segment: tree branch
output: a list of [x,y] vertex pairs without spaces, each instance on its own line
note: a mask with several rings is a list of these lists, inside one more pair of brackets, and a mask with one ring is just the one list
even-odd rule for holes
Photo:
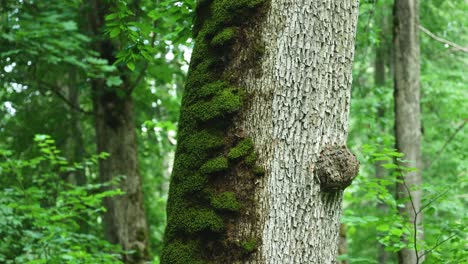
[[452,42],[437,36],[431,32],[427,29],[420,25],[419,24],[419,29],[426,34],[435,40],[442,43],[452,47],[455,50],[464,52],[468,52],[468,47],[464,47]]
[[84,114],[91,115],[94,113],[90,111],[87,111],[78,106],[74,104],[70,101],[61,93],[60,92],[58,88],[54,85],[43,81],[39,81],[39,85],[45,86],[60,99],[70,107],[71,109]]
[[463,129],[467,122],[467,120],[464,120],[462,124],[457,127],[457,128],[450,136],[439,151],[437,152],[434,160],[428,165],[426,169],[430,168],[433,164],[434,164],[440,159],[441,155],[445,149],[455,137],[459,132]]
[[430,200],[430,201],[423,206],[422,206],[418,212],[419,213],[423,211],[423,210],[429,206],[434,202],[442,197],[450,191],[450,189],[446,189],[446,190]]
[[444,243],[448,241],[454,237],[456,236],[456,234],[452,234],[452,235],[440,242],[437,242],[435,246],[425,252],[425,253],[420,256],[421,258],[426,255],[428,254]]
[[[131,85],[130,86],[127,91],[127,95],[131,95],[133,91],[139,84],[144,77],[146,72],[149,65],[149,64],[148,60],[146,60],[144,65],[134,83]],[[154,48],[155,44],[156,33],[153,30],[151,40],[151,48]],[[154,27],[156,27],[156,20],[153,24]]]
[[417,243],[418,235],[417,224],[417,220],[419,212],[417,211],[414,203],[412,197],[411,191],[410,191],[408,186],[407,185],[403,173],[402,176],[402,182],[408,194],[409,199],[414,213],[413,226],[414,237],[413,238],[413,244],[416,256],[416,260],[417,260],[416,264],[419,264],[420,257],[419,255]]

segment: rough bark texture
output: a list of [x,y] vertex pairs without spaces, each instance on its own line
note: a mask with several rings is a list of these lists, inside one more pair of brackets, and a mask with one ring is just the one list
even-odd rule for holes
[[244,80],[252,99],[250,105],[243,113],[239,127],[251,136],[259,153],[259,159],[266,170],[266,176],[259,184],[259,190],[256,194],[259,218],[263,222],[258,228],[262,229],[262,245],[250,263],[336,263],[342,196],[342,191],[329,193],[321,191],[319,181],[314,169],[321,151],[329,145],[345,145],[348,128],[348,115],[351,85],[351,72],[358,7],[358,1],[301,1],[273,0],[266,22],[262,25],[261,34],[265,44],[265,55],[261,65],[263,75],[259,78],[248,74]]
[[[107,210],[104,216],[103,223],[106,237],[110,242],[121,245],[124,250],[131,250],[135,253],[123,255],[124,263],[142,263],[149,260],[147,227],[137,153],[135,123],[133,117],[133,104],[131,95],[127,92],[129,85],[125,70],[121,70],[121,77],[124,81],[120,87],[107,87],[104,80],[94,80],[92,84],[93,104],[97,145],[97,152],[108,152],[110,157],[99,161],[99,171],[101,182],[107,182],[122,177],[119,187],[126,194],[105,199],[104,204]],[[110,40],[103,38],[104,17],[109,11],[109,6],[103,1],[90,1],[90,20],[92,31],[97,40],[95,45],[102,58],[107,60],[111,65],[115,60],[115,48]]]
[[[409,160],[409,164],[402,164],[405,166],[413,167],[419,170],[404,175],[405,184],[397,184],[397,197],[400,198],[408,197],[407,189],[411,190],[411,198],[412,202],[406,202],[405,207],[400,210],[401,214],[408,216],[412,226],[416,216],[415,211],[418,212],[421,207],[421,191],[413,189],[421,185],[421,133],[420,104],[420,69],[419,32],[418,28],[419,22],[419,5],[418,0],[396,0],[394,7],[394,59],[395,75],[394,79],[395,83],[394,95],[395,99],[395,124],[396,146],[399,151],[405,154],[404,159]],[[413,248],[403,249],[398,253],[399,259],[399,263],[406,264],[420,263],[423,260],[417,260],[417,251]],[[422,222],[422,214],[417,215],[416,223],[418,231],[417,241],[422,241],[423,237]],[[419,251],[419,256],[423,253]],[[402,238],[408,240],[408,238]]]
[[[162,263],[181,263],[195,256],[191,263],[336,263],[342,199],[342,188],[322,189],[315,168],[323,149],[344,146],[346,142],[351,83],[351,73],[358,6],[358,1],[303,1],[273,0],[269,2],[244,0],[236,2],[215,0],[198,2],[197,16],[204,16],[206,20],[198,19],[195,25],[196,43],[182,106],[178,142],[168,204],[168,219]],[[230,85],[242,88],[242,107],[238,107],[235,89],[215,80],[229,81]],[[248,21],[246,25],[238,25],[229,15],[227,22],[219,23],[219,18],[224,16],[226,11],[235,15],[236,21]],[[221,43],[230,43],[228,54],[207,48]],[[217,206],[219,196],[224,197],[221,207]],[[215,28],[221,24],[237,28]],[[237,10],[246,8],[246,13],[236,14]],[[207,67],[210,74],[199,76]],[[229,121],[227,129],[221,120]],[[215,138],[218,132],[222,135],[220,139]],[[233,195],[238,199],[226,199]],[[229,35],[239,36],[232,40]]]

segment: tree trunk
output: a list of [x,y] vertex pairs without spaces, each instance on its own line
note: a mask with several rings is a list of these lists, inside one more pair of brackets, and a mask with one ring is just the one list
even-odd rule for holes
[[[99,161],[99,171],[101,182],[107,182],[122,176],[119,187],[126,194],[104,199],[106,210],[103,221],[106,239],[113,243],[121,245],[124,250],[134,252],[123,256],[125,263],[142,263],[149,260],[148,243],[148,234],[138,161],[135,124],[133,116],[133,103],[129,88],[127,75],[130,73],[120,69],[120,73],[123,84],[118,87],[107,87],[104,79],[92,81],[93,107],[98,152],[109,152],[109,157]],[[110,64],[114,63],[116,51],[112,42],[108,39],[103,38],[104,17],[109,11],[108,5],[100,1],[90,1],[92,11],[90,15],[93,33],[98,40],[95,45],[102,58],[107,60]]]
[[[417,168],[417,171],[404,174],[404,183],[397,184],[397,198],[407,198],[410,190],[410,201],[406,202],[404,208],[401,208],[400,213],[409,218],[411,225],[415,224],[418,231],[417,241],[421,242],[423,238],[422,221],[422,214],[415,214],[421,209],[421,199],[422,193],[420,189],[415,190],[414,188],[419,188],[422,182],[421,175],[421,130],[420,107],[420,90],[419,31],[418,27],[419,23],[419,5],[418,0],[396,0],[394,6],[394,59],[395,75],[394,79],[395,83],[394,95],[395,99],[395,126],[396,146],[399,152],[405,154],[404,159],[410,162],[402,165]],[[403,249],[398,253],[399,259],[399,263],[406,264],[422,263],[422,260],[417,257],[423,253],[418,252],[412,244],[413,248]],[[402,239],[410,240],[406,237]]]
[[[376,49],[374,83],[375,83],[375,87],[379,87],[380,89],[386,85],[386,66],[388,55],[387,43],[385,39],[387,31],[387,25],[386,21],[387,17],[383,14],[378,22],[381,29],[380,40],[379,46]],[[386,105],[382,102],[379,106],[377,110],[377,118],[376,123],[379,124],[377,133],[381,135],[386,133],[386,129],[385,124],[382,120],[385,116]],[[382,264],[386,264],[388,262],[389,256],[385,249],[385,245],[378,243],[378,248],[377,257],[378,263]],[[383,179],[386,175],[386,170],[381,166],[386,162],[382,161],[376,161],[375,166],[375,177],[378,179]],[[383,214],[388,214],[388,209],[385,203],[379,202],[376,208]]]
[[168,202],[168,221],[161,263],[336,263],[342,199],[342,191],[357,174],[358,164],[354,156],[344,147],[346,143],[351,84],[351,73],[358,8],[358,1],[291,1],[287,0],[257,1],[214,1],[198,1],[195,29],[196,41],[181,110],[178,143]]
[[135,253],[123,256],[126,263],[142,263],[149,258],[148,245],[148,235],[139,170],[138,166],[135,127],[133,116],[133,105],[131,97],[119,98],[115,93],[111,92],[102,85],[95,85],[93,89],[94,97],[94,106],[96,133],[98,152],[106,152],[110,154],[108,158],[99,161],[99,170],[101,182],[107,182],[113,180],[117,177],[123,177],[119,186],[126,194],[105,199],[104,203],[107,210],[105,214],[103,223],[106,237],[110,242],[121,245],[124,250],[134,250]]
[[[84,157],[85,152],[83,135],[80,118],[82,114],[74,109],[70,109],[69,114],[68,131],[68,135],[65,141],[65,151],[68,162],[82,162]],[[65,79],[70,83],[68,84],[59,84],[63,91],[64,95],[73,106],[74,108],[79,109],[80,105],[80,92],[78,88],[72,86],[75,82],[74,74],[72,72],[71,76],[67,75]],[[74,172],[70,172],[67,176],[67,181],[78,186],[82,186],[86,184],[86,176],[83,170],[78,170]]]

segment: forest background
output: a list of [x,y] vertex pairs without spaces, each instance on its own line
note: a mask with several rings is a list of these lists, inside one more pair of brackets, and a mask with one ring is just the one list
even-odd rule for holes
[[[118,87],[129,80],[133,84],[134,126],[137,135],[139,168],[143,183],[144,203],[149,230],[150,250],[154,263],[159,263],[166,218],[165,211],[168,187],[175,146],[180,102],[193,44],[191,29],[195,1],[110,1],[111,7],[105,17],[105,36],[118,42],[116,60],[112,63],[100,57],[93,43],[99,38],[83,29],[89,26],[82,15],[88,7],[80,0],[22,1],[3,0],[0,4],[0,263],[96,263],[118,263],[119,248],[105,241],[101,224],[102,202],[103,198],[121,195],[121,190],[102,187],[113,186],[117,182],[99,183],[97,163],[109,156],[98,152],[92,111],[93,101],[89,86],[93,79],[103,80],[108,88]],[[428,251],[426,263],[461,263],[468,258],[465,229],[467,201],[467,135],[466,131],[468,94],[466,68],[467,64],[466,1],[425,0],[420,2],[421,91],[422,127],[424,231],[426,239],[417,242]],[[392,161],[401,155],[395,151],[393,97],[392,33],[392,1],[383,0],[361,2],[354,67],[348,146],[357,154],[361,164],[360,175],[345,192],[342,238],[347,248],[339,259],[353,263],[397,263],[395,251],[412,245],[401,241],[400,236],[410,233],[411,227],[396,211],[402,202],[393,197],[398,165]]]

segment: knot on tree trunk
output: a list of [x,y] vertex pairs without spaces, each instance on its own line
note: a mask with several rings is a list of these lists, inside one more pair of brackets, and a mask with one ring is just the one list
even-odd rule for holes
[[349,151],[346,146],[329,145],[324,147],[316,164],[316,168],[315,172],[320,182],[321,190],[328,192],[332,192],[342,190],[349,186],[358,173],[359,169],[359,162],[354,154]]

